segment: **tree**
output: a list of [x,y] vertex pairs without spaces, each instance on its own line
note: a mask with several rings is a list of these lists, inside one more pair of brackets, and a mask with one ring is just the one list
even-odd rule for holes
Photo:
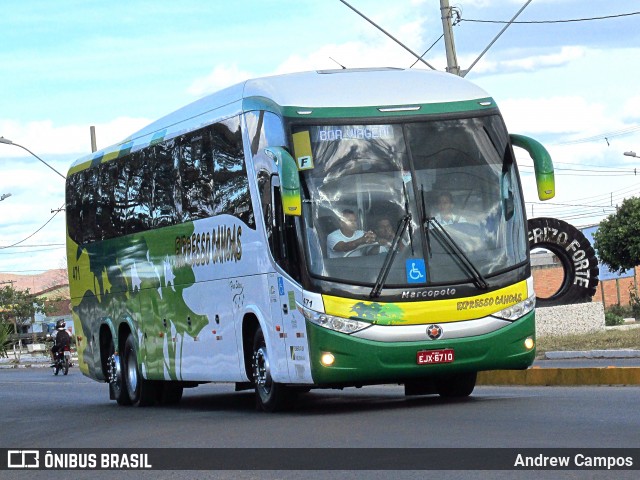
[[611,215],[600,224],[598,231],[594,233],[594,245],[602,262],[608,265],[611,271],[621,273],[640,264],[640,198],[634,197],[623,201],[617,212]]
[[18,290],[10,286],[6,286],[0,289],[0,324],[6,325],[12,323],[14,328],[14,333],[18,333],[18,328],[24,325],[33,318],[36,313],[47,313],[48,309],[44,303],[44,299],[40,298],[35,298],[29,291],[29,289],[23,290]]
[[9,337],[10,331],[10,325],[2,323],[0,323],[0,358],[4,357],[5,359],[7,356],[7,348],[10,343]]

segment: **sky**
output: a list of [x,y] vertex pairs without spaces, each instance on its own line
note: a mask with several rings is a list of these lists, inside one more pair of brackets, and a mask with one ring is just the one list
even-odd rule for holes
[[[151,122],[207,94],[249,78],[307,70],[346,67],[411,67],[416,58],[338,0],[245,0],[241,2],[188,0],[177,2],[161,0],[5,0],[0,18],[0,135],[28,149],[64,176],[74,160],[91,152],[90,127],[95,125],[98,149],[114,144]],[[623,155],[626,151],[640,152],[640,7],[635,0],[533,0],[518,17],[519,23],[510,26],[466,76],[496,100],[510,132],[532,136],[543,143],[551,153],[556,169],[556,198],[543,204],[537,198],[531,160],[525,152],[517,151],[528,217],[558,217],[578,227],[596,224],[611,214],[624,198],[640,195],[639,159]],[[32,155],[15,145],[0,144],[0,196],[12,194],[0,202],[0,272],[26,274],[66,267],[64,211],[56,213],[64,204],[64,180]],[[350,4],[420,55],[434,45],[423,58],[439,71],[446,68],[439,0],[349,0]],[[461,18],[453,28],[456,50],[462,70],[470,66],[505,25],[477,20],[509,21],[527,1],[523,0],[450,0]],[[413,68],[429,68],[418,62]]]

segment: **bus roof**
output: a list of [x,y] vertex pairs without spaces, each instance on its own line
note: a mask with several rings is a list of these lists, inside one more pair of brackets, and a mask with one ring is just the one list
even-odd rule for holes
[[[73,164],[69,173],[81,170],[85,164],[104,162],[145,146],[193,130],[247,110],[253,110],[269,105],[278,107],[285,112],[298,112],[302,109],[349,109],[368,107],[397,107],[405,105],[440,105],[489,99],[486,92],[472,83],[462,78],[448,73],[418,69],[375,68],[371,69],[350,69],[328,70],[294,73],[251,79],[204,97],[152,123],[121,142],[79,159]],[[474,107],[481,108],[474,103]],[[311,113],[307,110],[303,114]]]

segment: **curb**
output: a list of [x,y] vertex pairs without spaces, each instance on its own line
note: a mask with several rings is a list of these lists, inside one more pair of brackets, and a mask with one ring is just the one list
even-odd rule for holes
[[477,385],[511,385],[534,386],[559,386],[596,385],[640,385],[640,367],[601,367],[571,368],[549,368],[533,367],[526,370],[502,370],[478,372]]
[[557,351],[547,352],[544,354],[544,358],[549,360],[560,359],[575,359],[586,358],[590,359],[601,358],[640,358],[640,350],[622,349],[620,350],[602,350],[580,351]]

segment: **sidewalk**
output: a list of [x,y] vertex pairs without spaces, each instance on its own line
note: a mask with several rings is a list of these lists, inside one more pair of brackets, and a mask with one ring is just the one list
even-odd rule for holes
[[[51,358],[49,355],[45,355],[41,353],[36,354],[28,353],[23,353],[20,357],[20,363],[16,362],[13,352],[8,352],[9,358],[0,358],[0,369],[25,368],[49,368],[51,364]],[[73,365],[77,365],[77,356],[72,354],[71,361]]]
[[[589,360],[609,359],[613,360],[628,359],[640,359],[640,350],[619,350],[565,351],[546,352],[542,358],[536,361],[528,370],[479,372],[477,385],[511,385],[534,386],[566,386],[589,385],[626,385],[635,386],[640,385],[640,360],[637,366],[589,366]],[[553,360],[573,360],[584,361],[585,366],[571,367],[557,367],[553,365]]]

